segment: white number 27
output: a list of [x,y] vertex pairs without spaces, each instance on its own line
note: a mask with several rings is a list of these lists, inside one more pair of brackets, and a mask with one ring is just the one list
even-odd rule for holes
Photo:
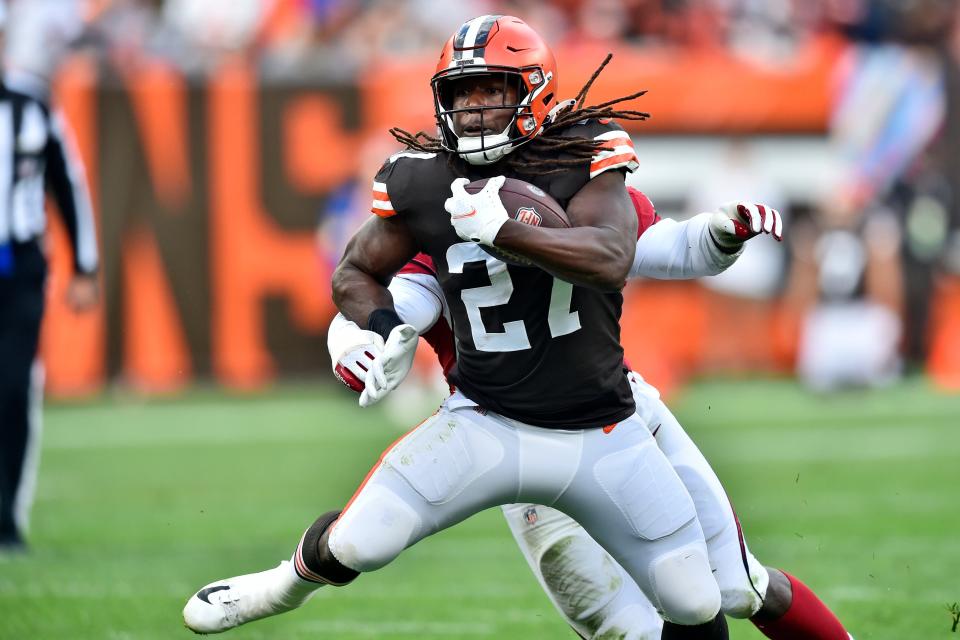
[[[465,263],[484,262],[491,285],[462,290],[461,295],[466,311],[476,349],[489,352],[505,352],[529,349],[531,345],[522,319],[503,323],[503,332],[487,332],[482,321],[481,309],[503,305],[509,301],[515,289],[506,264],[485,252],[475,243],[468,242],[455,244],[449,247],[446,254],[449,274],[462,274]],[[573,287],[570,283],[554,278],[548,313],[548,324],[551,336],[555,338],[575,332],[581,328],[578,311],[570,311]]]

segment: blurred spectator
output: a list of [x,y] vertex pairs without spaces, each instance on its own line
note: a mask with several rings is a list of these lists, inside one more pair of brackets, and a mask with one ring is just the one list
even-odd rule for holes
[[69,46],[82,33],[84,22],[82,3],[77,0],[14,0],[8,3],[6,39],[3,55],[5,83],[12,88],[43,99],[48,95],[50,81],[54,72],[66,54]]
[[[36,358],[46,297],[45,189],[53,196],[70,237],[73,253],[73,273],[67,291],[67,303],[77,312],[90,310],[98,302],[98,251],[93,214],[82,167],[60,114],[45,99],[49,78],[61,49],[71,37],[74,22],[72,17],[61,22],[58,9],[70,10],[62,2],[15,3],[5,30],[16,58],[15,67],[28,91],[19,91],[0,81],[0,157],[6,170],[0,176],[0,321],[0,513],[0,554],[23,549],[36,478],[41,426],[43,367]],[[50,34],[50,56],[43,51],[43,34]]]
[[794,286],[804,289],[793,294],[807,300],[802,320],[797,371],[803,381],[811,388],[820,391],[829,391],[852,386],[879,386],[894,381],[900,371],[899,345],[901,336],[902,286],[900,277],[899,226],[892,212],[874,208],[866,215],[841,216],[837,211],[829,211],[818,220],[818,228],[800,226],[794,230]]
[[[728,269],[719,275],[701,279],[701,283],[709,292],[706,298],[707,318],[723,318],[723,322],[711,323],[711,331],[722,334],[729,326],[752,327],[775,326],[773,302],[780,292],[784,278],[785,247],[771,238],[761,238],[745,245],[743,255]],[[789,226],[789,213],[785,196],[777,185],[755,161],[747,141],[738,138],[730,141],[722,161],[717,163],[715,170],[701,179],[692,193],[686,207],[689,214],[713,210],[720,204],[732,201],[746,201],[763,203],[780,211],[785,224]],[[764,368],[774,361],[774,344],[770,341],[754,341],[747,350],[736,341],[724,339],[723,334],[708,337],[711,347],[702,364],[709,370],[756,370]]]
[[789,62],[795,53],[799,42],[807,35],[811,27],[810,16],[804,14],[803,7],[809,8],[813,3],[799,3],[792,0],[717,0],[727,16],[726,23],[727,43],[734,52],[757,63],[769,64]]
[[949,100],[948,87],[955,87],[956,64],[951,58],[947,44],[955,26],[956,5],[946,0],[918,0],[914,2],[835,0],[826,4],[826,18],[857,44],[840,67],[839,97],[832,122],[832,134],[839,152],[848,164],[848,174],[841,192],[831,199],[831,208],[838,209],[844,218],[864,209],[884,208],[893,211],[903,230],[903,275],[906,279],[906,353],[911,361],[920,362],[926,357],[929,310],[936,270],[948,247],[949,209],[952,205],[954,184],[948,176],[956,149],[944,140],[956,116],[955,98]]
[[402,150],[394,138],[386,133],[373,136],[359,145],[359,164],[357,174],[332,191],[319,213],[317,232],[318,248],[321,258],[331,270],[338,264],[347,242],[361,225],[370,217],[371,193],[373,178],[379,170],[384,158]]
[[564,42],[575,18],[574,13],[576,3],[566,2],[543,2],[539,0],[503,0],[495,7],[498,13],[520,17],[539,33],[548,42]]
[[[704,176],[690,196],[686,211],[691,215],[716,208],[721,203],[735,201],[760,202],[779,210],[784,219],[785,224],[789,224],[789,212],[786,198],[777,183],[772,180],[754,160],[748,142],[740,137],[730,141],[723,159],[711,174]],[[785,251],[782,244],[771,241],[746,243],[744,252],[734,265],[721,274],[703,280],[704,285],[716,291],[751,299],[768,300],[779,293],[783,280],[785,264]]]

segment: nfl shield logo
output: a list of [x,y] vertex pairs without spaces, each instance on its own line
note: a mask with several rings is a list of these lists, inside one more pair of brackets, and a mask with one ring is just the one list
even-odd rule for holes
[[538,515],[535,507],[530,507],[524,511],[523,514],[525,520],[528,525],[533,526],[538,520]]
[[541,222],[541,216],[531,207],[522,207],[517,210],[516,220],[522,223],[532,226],[540,226]]

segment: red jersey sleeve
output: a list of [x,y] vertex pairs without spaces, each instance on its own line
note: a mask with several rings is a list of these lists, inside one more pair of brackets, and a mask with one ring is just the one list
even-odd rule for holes
[[642,192],[632,187],[627,187],[628,192],[636,212],[639,224],[638,227],[638,238],[649,228],[661,219],[649,198]]
[[419,253],[399,270],[398,274],[419,274],[431,276],[437,278],[437,273],[433,261],[426,253]]

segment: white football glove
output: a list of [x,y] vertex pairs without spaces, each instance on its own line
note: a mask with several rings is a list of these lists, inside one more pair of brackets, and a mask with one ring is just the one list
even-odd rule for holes
[[380,401],[400,384],[411,369],[419,338],[416,328],[408,324],[393,327],[386,341],[380,356],[373,359],[365,377],[365,386],[359,401],[360,407],[369,407]]
[[458,178],[451,183],[451,197],[446,200],[445,208],[451,217],[451,223],[457,233],[462,239],[493,246],[495,238],[501,227],[509,218],[508,214],[501,201],[498,193],[505,180],[504,176],[497,176],[488,180],[483,189],[475,194],[468,194],[463,187],[471,181],[464,178]]
[[332,363],[333,372],[337,379],[350,389],[358,393],[364,390],[367,373],[373,366],[374,361],[382,356],[384,347],[383,338],[377,333],[361,329],[357,324],[338,314],[331,323],[327,337],[328,349]]
[[709,225],[710,231],[716,242],[724,248],[733,250],[738,249],[745,241],[762,233],[771,234],[778,241],[782,240],[782,219],[778,211],[761,204],[756,204],[744,202],[729,202],[721,206],[718,211],[712,215]]

